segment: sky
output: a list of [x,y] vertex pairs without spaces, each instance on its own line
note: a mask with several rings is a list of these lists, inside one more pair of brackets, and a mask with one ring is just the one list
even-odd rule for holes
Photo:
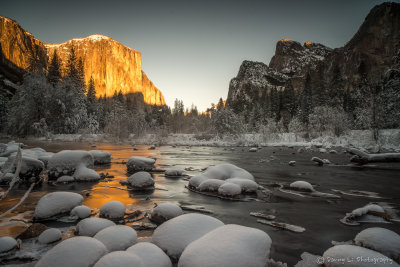
[[230,80],[235,77],[243,60],[259,61],[268,64],[275,51],[276,41],[287,38],[301,42],[309,41],[321,43],[332,48],[342,47],[354,35],[372,7],[383,2],[378,0],[283,0],[277,1],[263,0],[259,1],[193,0],[169,1],[165,0],[133,1],[104,0],[90,1],[56,1],[0,0],[0,14],[16,20],[26,30],[43,42],[57,43],[94,34],[106,35],[142,53],[142,68],[150,79],[162,92],[168,105],[172,107],[175,99],[183,100],[186,108],[194,104],[203,111],[221,98],[226,99]]

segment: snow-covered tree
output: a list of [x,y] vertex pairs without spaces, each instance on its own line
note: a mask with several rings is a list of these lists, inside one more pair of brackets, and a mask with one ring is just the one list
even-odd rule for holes
[[321,134],[325,133],[332,134],[339,136],[343,134],[348,129],[349,125],[348,115],[342,108],[326,106],[319,106],[314,108],[312,113],[309,116],[309,128],[314,132]]

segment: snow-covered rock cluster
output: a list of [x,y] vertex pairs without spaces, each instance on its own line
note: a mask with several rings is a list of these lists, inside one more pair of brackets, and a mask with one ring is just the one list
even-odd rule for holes
[[211,167],[210,167],[203,173],[199,175],[192,177],[189,181],[189,188],[196,191],[205,192],[210,192],[215,193],[221,196],[232,198],[236,198],[245,193],[255,193],[259,186],[254,180],[254,177],[250,173],[243,169],[231,164],[223,164]]
[[[21,149],[21,163],[19,175],[22,179],[38,178],[40,173],[46,169],[50,179],[57,179],[57,183],[67,183],[77,181],[97,181],[101,179],[100,175],[93,170],[94,165],[103,164],[109,164],[111,161],[111,154],[108,152],[104,152],[97,150],[90,151],[68,150],[64,150],[57,153],[48,152],[41,148],[32,148],[30,149]],[[24,145],[13,141],[6,144],[1,144],[0,157],[0,177],[2,177],[0,183],[8,183],[16,171],[18,165],[17,158],[17,154],[18,148]]]

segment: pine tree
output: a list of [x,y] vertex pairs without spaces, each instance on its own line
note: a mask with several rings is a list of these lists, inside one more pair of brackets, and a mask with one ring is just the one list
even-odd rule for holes
[[53,56],[49,66],[48,71],[47,77],[50,83],[54,84],[60,81],[62,77],[61,74],[60,68],[60,64],[58,56],[55,50]]
[[87,90],[85,82],[85,78],[84,67],[82,58],[78,58],[80,59],[77,62],[77,81],[78,85],[82,88],[82,91],[85,95],[87,92]]
[[74,47],[72,46],[71,45],[70,53],[67,61],[66,70],[67,71],[66,76],[70,78],[74,81],[78,81],[78,73],[77,64],[77,60]]
[[96,102],[96,91],[94,81],[92,76],[91,75],[89,82],[87,93],[87,97],[88,101],[92,103]]

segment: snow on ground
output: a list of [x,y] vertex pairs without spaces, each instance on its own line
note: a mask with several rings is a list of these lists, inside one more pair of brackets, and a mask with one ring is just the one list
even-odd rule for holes
[[109,164],[111,163],[111,153],[109,152],[103,152],[99,150],[92,150],[88,152],[93,156],[94,160],[94,164],[96,165]]
[[62,239],[62,234],[60,230],[56,228],[51,228],[44,231],[40,234],[38,238],[38,242],[42,244],[47,244],[55,242]]
[[144,267],[146,266],[139,257],[132,253],[131,253],[124,251],[114,251],[102,257],[94,266],[95,267],[125,267],[129,266],[136,267]]
[[170,258],[157,246],[151,243],[147,242],[140,242],[128,248],[126,251],[134,254],[140,258],[146,266],[151,267],[172,267],[172,264]]
[[152,242],[163,250],[168,255],[173,259],[177,260],[187,245],[220,226],[225,225],[220,220],[206,215],[198,214],[186,214],[179,216],[167,221],[159,226],[154,232],[152,238]]
[[101,242],[96,239],[89,237],[74,237],[65,240],[58,244],[46,253],[38,262],[35,266],[38,267],[55,267],[53,266],[62,267],[78,266],[82,267],[87,266],[87,267],[92,266],[104,255],[107,253],[107,249]]
[[96,234],[94,238],[100,241],[105,245],[109,252],[121,250],[124,250],[133,245],[137,243],[137,236],[136,231],[132,228],[128,226],[124,225],[114,225],[103,229]]
[[64,214],[65,213],[69,213],[73,208],[82,204],[83,198],[80,194],[69,192],[54,192],[47,194],[41,198],[36,206],[34,216],[35,219],[47,219],[55,216]]
[[77,217],[79,219],[84,219],[90,216],[91,212],[91,209],[88,207],[84,205],[80,205],[73,208],[70,213],[70,216]]
[[82,165],[89,168],[93,168],[94,164],[94,160],[92,155],[88,151],[70,150],[63,150],[53,155],[50,159],[48,163],[48,167],[49,175],[54,177],[58,177],[62,175],[69,175],[73,174],[78,166]]
[[153,168],[156,161],[155,159],[143,157],[135,156],[132,157],[131,156],[126,164],[128,173],[134,173],[140,171],[151,171]]
[[381,253],[384,255],[389,257],[398,262],[400,262],[400,235],[390,230],[384,228],[376,227],[368,228],[358,233],[354,239],[356,245],[371,249]]
[[143,189],[151,187],[153,187],[155,182],[154,183],[154,179],[152,178],[150,173],[143,171],[139,171],[130,176],[128,179],[129,184],[135,189]]
[[324,252],[323,257],[324,263],[326,267],[336,267],[343,266],[354,267],[377,266],[400,266],[391,259],[378,252],[365,248],[357,246],[351,245],[338,245],[328,249]]
[[78,233],[78,235],[83,236],[87,236],[92,237],[100,231],[105,228],[115,225],[115,223],[107,219],[101,218],[97,218],[93,217],[95,218],[88,218],[84,219],[77,224],[76,229]]
[[272,241],[266,233],[258,229],[236,225],[224,225],[206,234],[190,244],[186,247],[181,256],[178,265],[180,267],[205,267],[209,266],[228,267],[240,267],[244,266],[259,267],[265,267],[269,254]]
[[183,213],[182,209],[178,206],[172,203],[163,203],[155,207],[151,212],[151,220],[152,220],[158,223],[162,223],[175,217],[182,215]]
[[112,219],[121,219],[124,217],[125,213],[125,206],[119,201],[109,201],[102,206],[100,210],[100,217],[102,217]]
[[84,164],[81,164],[77,166],[73,176],[75,179],[75,181],[87,182],[92,181],[96,181],[100,180],[100,176],[97,172],[92,169],[87,168]]
[[7,236],[3,236],[5,237],[0,237],[0,253],[3,253],[11,250],[17,246],[17,242],[14,238]]

